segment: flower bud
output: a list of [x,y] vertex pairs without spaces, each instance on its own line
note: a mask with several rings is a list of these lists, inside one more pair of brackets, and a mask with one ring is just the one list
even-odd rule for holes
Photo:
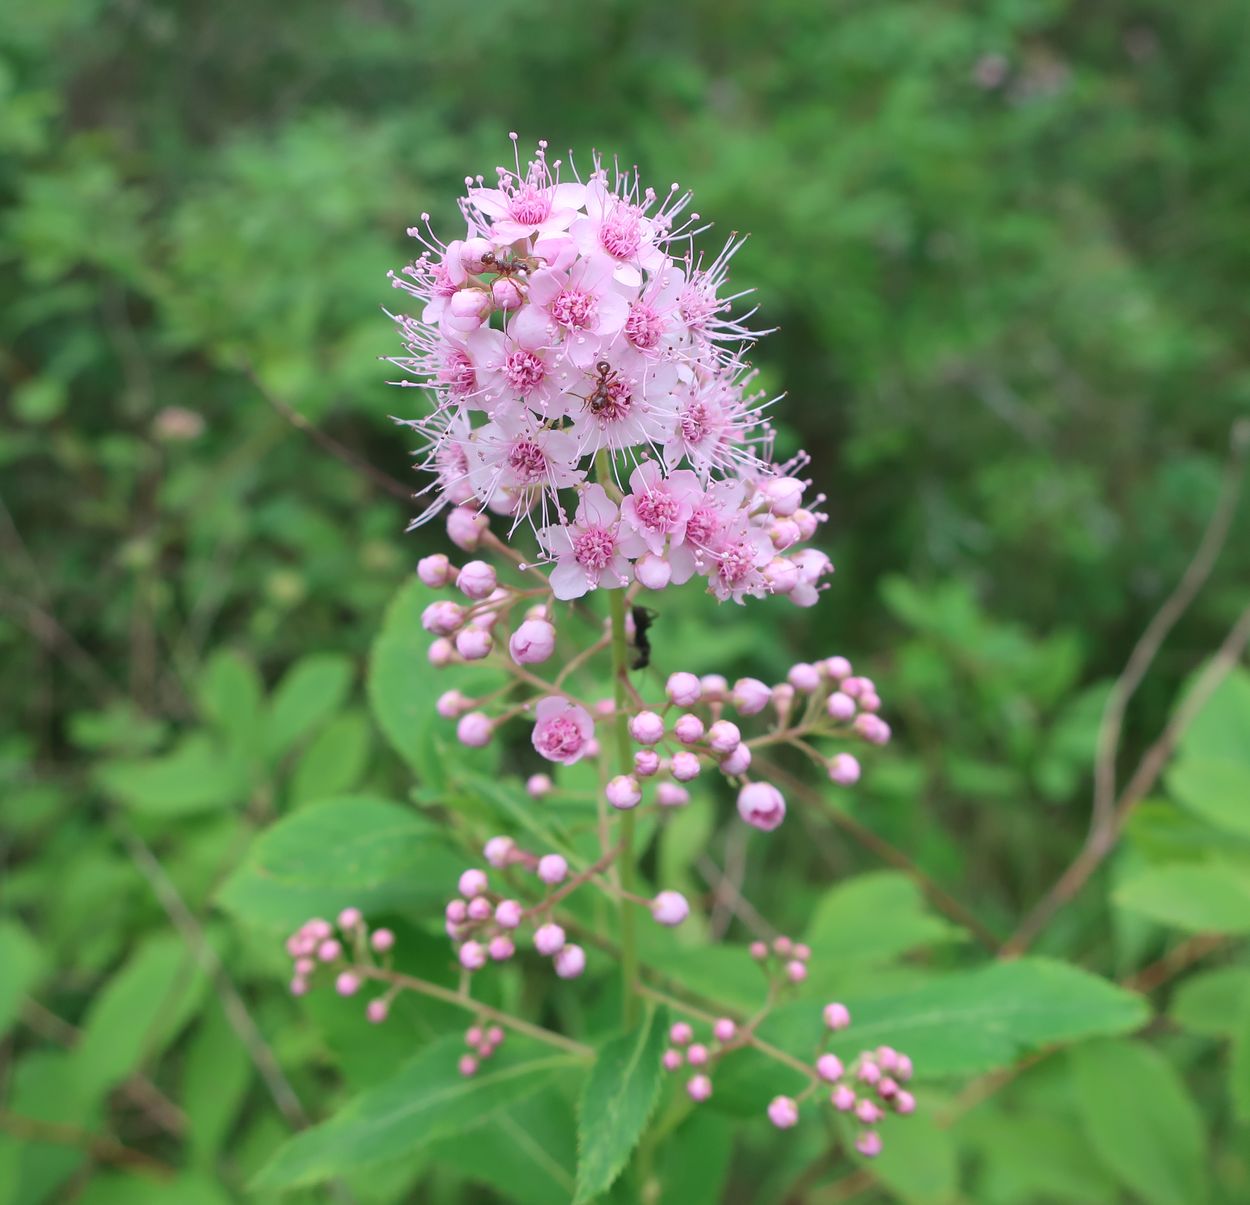
[[490,900],[483,896],[477,896],[468,903],[467,914],[469,920],[480,922],[491,918],[494,910]]
[[834,691],[826,701],[826,710],[829,717],[838,722],[845,722],[851,719],[856,713],[856,703],[851,697],[841,691]]
[[458,1069],[460,1074],[464,1077],[472,1077],[478,1069],[478,1060],[471,1055],[465,1054],[458,1060]]
[[431,665],[438,667],[442,667],[450,663],[454,658],[455,654],[454,645],[444,637],[440,637],[432,642],[428,651],[428,659]]
[[737,725],[727,720],[721,719],[712,724],[707,734],[708,744],[715,753],[726,755],[732,753],[741,743],[741,735]]
[[516,664],[537,664],[548,660],[554,651],[556,640],[556,630],[552,624],[544,619],[525,619],[509,639],[509,651]]
[[823,1018],[827,1027],[834,1031],[839,1031],[848,1027],[851,1023],[851,1017],[848,1009],[841,1003],[835,1002],[826,1005],[823,1011]]
[[719,1043],[726,1043],[733,1040],[736,1035],[737,1027],[733,1020],[728,1018],[720,1018],[715,1021],[713,1028],[713,1035]]
[[748,770],[752,761],[751,748],[744,742],[738,745],[729,755],[722,759],[720,766],[722,773],[731,777],[740,776]]
[[893,1098],[893,1108],[897,1113],[906,1115],[915,1111],[915,1098],[910,1092],[903,1090],[899,1090]]
[[830,1100],[835,1109],[841,1112],[848,1112],[852,1110],[856,1102],[856,1095],[853,1089],[848,1085],[842,1084],[832,1092]]
[[457,326],[467,326],[475,319],[479,322],[488,316],[492,307],[490,295],[484,290],[477,288],[463,288],[453,294],[448,303],[448,311],[458,321]]
[[770,1103],[767,1110],[769,1118],[773,1125],[780,1129],[790,1128],[797,1124],[799,1114],[796,1102],[791,1098],[783,1096],[777,1096]]
[[568,874],[568,865],[566,859],[558,854],[547,854],[540,859],[537,868],[537,875],[546,885],[554,886],[564,881]]
[[446,523],[448,536],[455,545],[465,551],[474,551],[479,547],[483,533],[488,529],[488,520],[486,516],[467,506],[458,506],[449,512]]
[[846,753],[841,753],[834,756],[828,764],[828,776],[834,783],[844,786],[849,786],[858,781],[861,771],[859,763],[853,755]]
[[754,715],[763,710],[771,700],[771,689],[760,680],[753,678],[742,678],[735,683],[731,697],[734,705],[742,715]]
[[824,516],[816,514],[804,508],[798,508],[791,517],[798,529],[801,540],[810,540],[815,534]]
[[346,997],[353,996],[360,988],[360,979],[354,972],[344,971],[337,976],[335,984],[336,992],[340,995]]
[[493,730],[492,721],[483,712],[470,712],[461,718],[457,726],[457,738],[463,744],[469,747],[483,747],[490,743]]
[[818,1058],[816,1064],[817,1074],[823,1079],[831,1083],[838,1081],[844,1073],[844,1068],[842,1062],[835,1054],[825,1053]]
[[634,564],[634,571],[637,581],[649,590],[662,590],[668,586],[672,578],[673,571],[670,562],[664,557],[647,551]]
[[380,1024],[386,1020],[389,1012],[389,1003],[384,999],[376,999],[369,1002],[366,1008],[366,1016],[368,1021],[373,1024]]
[[704,1074],[697,1074],[687,1082],[687,1092],[690,1098],[697,1103],[705,1101],[712,1095],[712,1084],[710,1078]]
[[802,535],[799,525],[793,520],[788,518],[783,518],[775,521],[769,528],[769,535],[775,549],[780,552],[786,550],[801,541]]
[[317,950],[317,957],[323,962],[332,962],[339,958],[342,952],[341,944],[337,940],[329,939],[321,942]]
[[727,680],[721,674],[704,674],[700,680],[700,685],[703,701],[722,701],[728,696],[729,688]]
[[610,780],[605,789],[605,796],[611,806],[620,810],[629,810],[637,806],[641,799],[641,789],[636,779],[631,775],[617,775]]
[[428,605],[422,613],[421,622],[425,630],[437,635],[447,636],[457,631],[464,623],[464,609],[459,605],[448,600],[438,600]]
[[685,744],[694,744],[703,738],[705,730],[703,721],[697,716],[691,713],[686,713],[679,717],[674,726],[674,734],[678,740]]
[[516,843],[511,837],[502,835],[490,838],[484,846],[483,853],[489,865],[498,869],[506,866],[516,848]]
[[419,559],[417,567],[417,574],[422,583],[433,588],[439,588],[444,586],[451,580],[452,568],[449,560],[446,555],[439,553]]
[[683,1064],[683,1056],[681,1052],[675,1049],[670,1048],[663,1053],[662,1060],[662,1064],[665,1070],[672,1072],[678,1070]]
[[487,962],[487,952],[481,943],[471,940],[463,943],[459,951],[459,960],[462,967],[470,972],[480,970]]
[[702,694],[702,688],[699,678],[688,672],[678,672],[670,675],[666,684],[666,693],[671,702],[679,706],[691,706],[698,702]]
[[463,872],[458,881],[458,889],[461,896],[471,898],[484,894],[489,888],[489,880],[485,872],[479,869],[473,868]]
[[488,945],[488,954],[492,961],[501,962],[509,959],[515,954],[515,945],[511,939],[503,935],[497,935],[491,939]]
[[867,1130],[858,1135],[855,1142],[855,1146],[858,1153],[865,1158],[874,1158],[881,1154],[883,1143],[879,1132],[872,1130]]
[[494,909],[494,919],[499,926],[505,929],[515,929],[520,925],[523,911],[520,903],[512,899],[504,899]]
[[571,979],[580,976],[584,970],[586,961],[584,949],[574,944],[564,946],[555,956],[554,965],[557,975],[563,979]]
[[524,301],[524,295],[517,283],[509,279],[496,279],[491,286],[491,299],[494,307],[504,311],[510,311],[520,308]]
[[808,973],[807,967],[804,962],[795,959],[787,963],[785,969],[786,976],[789,982],[796,984],[803,982],[806,978]]
[[460,570],[456,578],[456,587],[467,597],[476,601],[485,599],[493,593],[498,585],[495,568],[482,560],[473,560],[466,563]]
[[662,807],[671,808],[682,807],[689,803],[690,796],[688,791],[676,783],[662,782],[656,788],[657,803]]
[[483,261],[484,256],[494,256],[494,247],[490,241],[482,237],[473,237],[463,241],[459,248],[459,261],[465,272],[472,275],[478,275],[487,270],[487,265]]
[[658,773],[661,765],[661,759],[657,751],[653,749],[643,749],[637,751],[634,756],[634,772],[636,777],[650,777]]
[[800,572],[794,562],[787,558],[775,557],[764,566],[761,572],[771,592],[778,595],[791,594],[800,582]]
[[460,656],[469,661],[482,659],[489,655],[493,645],[493,641],[489,632],[476,627],[469,627],[459,632],[455,638],[455,647]]
[[771,510],[774,515],[785,516],[793,515],[800,505],[806,484],[802,481],[792,477],[778,477],[765,483],[761,491],[769,501]]
[[460,715],[471,702],[458,690],[453,689],[440,695],[436,702],[436,712],[445,719],[453,719]]
[[553,956],[565,946],[565,934],[563,929],[555,923],[547,923],[538,928],[534,935],[534,943],[536,951],[545,956]]
[[680,782],[692,781],[700,773],[700,763],[696,754],[683,750],[673,755],[670,765],[670,770],[674,779]]
[[821,677],[818,669],[813,665],[806,663],[797,663],[791,667],[787,676],[787,680],[797,691],[807,694],[813,693],[821,687]]
[[689,914],[689,903],[681,893],[674,891],[662,891],[653,900],[651,906],[653,918],[659,923],[666,926],[675,926],[681,924]]
[[709,1059],[709,1053],[707,1047],[701,1043],[691,1044],[686,1053],[686,1059],[690,1066],[702,1066],[706,1065]]
[[765,782],[753,782],[745,785],[739,793],[737,805],[740,816],[745,822],[762,831],[773,831],[783,822],[786,812],[785,800],[780,791],[774,786]]
[[383,953],[390,950],[394,945],[395,940],[393,932],[388,929],[382,928],[374,931],[370,938],[370,945],[375,952]]
[[852,674],[852,665],[845,657],[833,656],[825,660],[824,667],[829,676],[835,680],[840,681]]
[[631,735],[636,742],[643,745],[653,745],[663,738],[665,729],[664,720],[656,713],[645,709],[629,719],[629,730]]
[[864,1099],[859,1102],[855,1109],[856,1116],[862,1123],[870,1125],[880,1121],[884,1114],[881,1108],[872,1100]]
[[548,795],[553,789],[553,782],[547,774],[538,773],[530,776],[526,782],[526,790],[530,797],[537,799]]

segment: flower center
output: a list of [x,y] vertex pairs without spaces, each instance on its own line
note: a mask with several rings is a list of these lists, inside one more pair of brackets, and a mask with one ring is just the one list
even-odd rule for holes
[[617,259],[628,259],[636,254],[640,246],[642,238],[642,229],[637,210],[631,205],[617,204],[609,216],[605,218],[600,228],[600,242],[606,252]]
[[546,371],[542,360],[531,352],[519,349],[507,355],[503,367],[503,373],[510,386],[518,393],[526,395],[539,385],[545,377]]
[[521,480],[528,482],[536,481],[544,476],[546,465],[546,458],[542,447],[531,439],[521,438],[513,444],[508,455],[508,465]]
[[635,496],[635,510],[639,519],[647,528],[658,531],[667,531],[676,517],[679,509],[679,503],[669,494],[659,490]]
[[694,402],[684,410],[679,420],[682,436],[686,443],[696,444],[705,438],[708,428],[708,411],[706,405],[701,402]]
[[589,571],[597,573],[606,569],[615,556],[616,540],[612,532],[602,527],[592,527],[578,535],[573,542],[574,555],[578,564]]
[[541,741],[544,753],[556,760],[575,755],[582,747],[584,740],[582,734],[575,721],[565,716],[559,716],[544,725]]
[[577,289],[567,289],[554,299],[550,308],[551,315],[559,325],[575,330],[586,329],[594,324],[596,316],[596,298]]
[[687,524],[687,538],[693,545],[706,547],[718,533],[720,526],[720,521],[714,508],[706,506],[699,506],[693,513]]
[[632,408],[632,393],[625,383],[618,377],[610,381],[597,392],[597,401],[592,411],[601,423],[619,422],[629,416]]
[[625,336],[634,346],[644,351],[652,349],[659,342],[663,329],[659,315],[649,306],[644,303],[635,303],[631,305],[624,329]]
[[452,393],[458,396],[462,396],[475,390],[477,386],[475,370],[472,362],[466,353],[456,350],[445,357],[443,369],[443,378]]
[[544,190],[539,189],[531,184],[527,183],[520,186],[508,200],[508,210],[510,218],[520,225],[539,225],[549,217],[551,206],[551,200]]
[[744,542],[737,542],[718,552],[718,575],[728,586],[735,586],[744,580],[754,569],[754,547]]

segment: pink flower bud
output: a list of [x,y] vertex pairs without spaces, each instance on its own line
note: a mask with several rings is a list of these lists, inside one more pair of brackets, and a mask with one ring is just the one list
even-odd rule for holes
[[463,899],[457,898],[448,902],[445,908],[445,919],[453,925],[463,924],[468,918],[468,908],[466,903]]
[[538,877],[546,884],[554,886],[564,881],[568,873],[568,865],[566,859],[558,854],[548,854],[539,859],[537,870]]
[[395,940],[393,931],[383,928],[374,931],[370,938],[370,944],[374,951],[381,953],[389,951],[394,945]]
[[841,1003],[836,1002],[826,1005],[823,1011],[824,1022],[829,1029],[836,1031],[848,1028],[851,1023],[851,1017],[848,1009]]
[[697,755],[683,749],[672,756],[670,767],[671,774],[678,782],[685,782],[693,780],[700,773],[700,764]]
[[690,796],[688,791],[683,787],[675,783],[661,782],[656,789],[656,798],[659,805],[666,808],[675,808],[684,806],[689,803]]
[[453,719],[460,715],[471,702],[458,690],[453,689],[443,693],[436,701],[436,712],[445,719]]
[[806,978],[808,973],[806,964],[796,959],[791,961],[786,964],[785,971],[787,979],[792,983],[797,984],[803,982]]
[[534,935],[534,941],[535,949],[544,956],[552,956],[559,952],[565,945],[565,934],[563,929],[555,923],[547,923],[538,928]]
[[681,924],[689,914],[689,905],[686,899],[681,893],[669,890],[660,892],[653,900],[651,906],[653,918],[662,925],[673,926]]
[[478,1047],[484,1040],[484,1032],[480,1026],[474,1025],[469,1028],[465,1034],[465,1042],[469,1047],[474,1048]]
[[507,899],[500,902],[496,907],[494,913],[494,919],[500,927],[511,930],[517,928],[521,922],[523,909],[517,900]]
[[448,557],[444,554],[439,553],[419,559],[417,567],[417,574],[422,583],[432,588],[439,588],[447,585],[451,578],[452,568]]
[[856,713],[856,704],[852,698],[841,691],[836,691],[830,695],[826,701],[826,710],[828,715],[837,722],[845,722],[851,719]]
[[515,946],[511,939],[503,935],[497,935],[491,939],[488,945],[488,953],[491,960],[501,962],[509,959],[515,954]]
[[619,810],[629,810],[637,806],[641,799],[641,791],[638,781],[631,775],[617,775],[610,780],[605,789],[605,795],[608,802],[611,806]]
[[722,701],[728,696],[729,688],[727,680],[721,674],[704,674],[700,680],[700,684],[703,701]]
[[679,672],[670,675],[666,684],[666,693],[671,702],[679,706],[691,706],[698,702],[702,694],[700,679],[691,673]]
[[876,1087],[879,1096],[888,1101],[899,1093],[899,1087],[896,1081],[889,1076],[885,1076],[878,1083]]
[[746,823],[765,832],[774,830],[783,822],[786,812],[785,800],[780,791],[774,786],[765,782],[752,782],[743,786],[738,795],[737,805],[740,816]]
[[515,840],[508,836],[501,835],[490,838],[486,843],[483,850],[484,856],[489,864],[495,868],[502,868],[508,865],[512,854],[516,848]]
[[479,869],[473,868],[463,872],[458,881],[458,890],[461,895],[468,898],[484,894],[489,888],[489,880],[485,872]]
[[487,530],[488,520],[486,516],[466,506],[458,506],[449,512],[446,525],[449,538],[459,548],[465,551],[475,551],[479,546],[483,533]]
[[481,237],[473,237],[463,241],[459,248],[459,261],[465,272],[474,275],[483,273],[487,266],[483,261],[483,256],[494,256],[494,247],[490,241]]
[[853,727],[863,738],[873,744],[884,745],[889,742],[891,735],[891,730],[888,724],[875,714],[867,713],[861,713],[854,722]]
[[336,940],[330,939],[320,943],[317,952],[317,957],[323,962],[331,962],[340,957],[342,950],[340,943]]
[[454,659],[455,653],[454,646],[450,640],[440,637],[431,643],[427,656],[430,664],[436,667],[444,667]]
[[464,608],[449,600],[439,600],[427,605],[422,614],[422,626],[428,631],[437,635],[448,635],[458,630],[464,622]]
[[707,1064],[709,1057],[709,1053],[705,1045],[697,1043],[691,1045],[686,1052],[686,1056],[688,1063],[692,1066],[703,1066]]
[[491,286],[491,296],[494,306],[501,310],[508,311],[520,308],[524,301],[524,296],[517,284],[509,279],[496,279]]
[[533,774],[526,780],[526,790],[532,799],[542,798],[551,792],[553,788],[553,782],[547,774]]
[[505,1041],[506,1034],[503,1028],[497,1025],[493,1025],[487,1030],[486,1039],[492,1046],[497,1048]]
[[755,678],[742,678],[735,683],[732,695],[732,703],[742,715],[754,715],[763,710],[771,700],[771,689],[761,681]]
[[455,647],[460,656],[468,661],[484,659],[490,652],[494,643],[489,632],[477,627],[469,627],[459,632],[455,638]]
[[829,778],[835,783],[845,786],[852,785],[859,780],[861,771],[859,763],[853,755],[846,753],[840,753],[830,760],[828,772]]
[[475,318],[479,324],[491,311],[491,298],[483,289],[472,288],[463,288],[453,294],[448,303],[448,312],[459,321],[457,325],[463,328],[469,326]]
[[712,1093],[712,1084],[710,1078],[704,1074],[697,1074],[688,1081],[686,1088],[688,1094],[693,1101],[700,1103],[709,1099]]
[[843,1084],[834,1089],[830,1098],[834,1108],[841,1112],[849,1112],[854,1108],[856,1101],[856,1095],[854,1091],[849,1085]]
[[556,642],[556,628],[545,619],[525,619],[509,639],[509,651],[516,664],[539,664],[549,659],[554,651]]
[[913,1073],[913,1067],[911,1059],[906,1054],[898,1054],[894,1070],[894,1074],[897,1079],[904,1082],[910,1079]]
[[750,944],[749,949],[750,956],[757,961],[763,961],[767,959],[769,954],[769,950],[767,944],[762,941],[755,941]]
[[880,1069],[874,1061],[868,1060],[863,1060],[860,1064],[856,1073],[858,1078],[862,1081],[871,1085],[875,1085],[880,1079],[882,1074]]
[[470,920],[479,922],[492,918],[494,909],[490,901],[485,896],[479,896],[469,902],[467,913]]
[[629,721],[629,731],[632,737],[637,743],[649,746],[655,744],[663,738],[665,730],[664,720],[657,713],[648,710],[644,710],[631,717]]
[[867,1158],[876,1158],[882,1151],[882,1140],[880,1134],[874,1130],[868,1130],[857,1136],[855,1144],[858,1153]]
[[483,747],[490,743],[493,731],[493,724],[489,717],[481,712],[470,712],[461,718],[457,726],[457,738],[463,744],[469,747]]
[[765,483],[761,491],[768,500],[773,514],[783,516],[791,515],[799,508],[806,487],[804,482],[792,477],[778,477]]
[[460,570],[456,578],[456,587],[467,597],[475,601],[487,599],[498,586],[496,571],[489,563],[479,560],[473,560],[466,563]]
[[816,1060],[816,1071],[821,1078],[829,1082],[835,1082],[841,1078],[844,1072],[843,1064],[837,1056],[831,1053],[824,1053]]
[[865,1124],[871,1125],[879,1121],[884,1114],[880,1107],[873,1100],[864,1099],[859,1102],[854,1110],[858,1119]]
[[843,656],[834,656],[826,659],[823,664],[826,671],[833,680],[840,681],[852,674],[852,664]]
[[737,725],[730,721],[722,719],[713,723],[707,733],[707,743],[714,752],[724,755],[731,754],[741,743],[741,734]]
[[791,559],[782,557],[775,557],[764,566],[761,572],[771,592],[777,595],[789,595],[798,587],[800,579],[800,570]]
[[793,941],[788,936],[782,935],[774,939],[772,945],[773,952],[782,957],[789,957],[793,951]]
[[792,547],[802,540],[802,532],[797,522],[789,518],[781,518],[772,523],[769,529],[769,537],[775,549],[780,552]]
[[804,508],[798,508],[791,517],[796,525],[802,540],[809,540],[814,536],[825,516],[813,512]]
[[584,970],[586,960],[584,950],[579,946],[571,944],[564,946],[554,957],[554,967],[558,976],[563,979],[573,979],[581,975]]
[[821,678],[819,670],[813,665],[806,663],[797,663],[790,668],[787,679],[796,690],[806,694],[813,693],[821,687]]
[[905,1115],[914,1112],[915,1108],[915,1098],[910,1092],[903,1090],[899,1090],[893,1098],[893,1108],[897,1113]]
[[336,990],[339,995],[346,997],[354,995],[360,987],[360,979],[356,974],[350,971],[343,971],[336,978]]
[[297,975],[290,980],[289,989],[291,995],[298,997],[305,995],[309,989],[309,985],[306,979]]
[[669,1039],[675,1046],[687,1046],[693,1039],[693,1028],[686,1022],[680,1021],[672,1024],[669,1033]]
[[316,969],[316,962],[313,958],[304,957],[297,960],[294,965],[294,970],[297,976],[304,977],[312,975]]
[[745,742],[737,746],[730,754],[721,761],[720,768],[725,775],[733,777],[743,775],[749,768],[752,761],[751,749]]
[[797,1104],[791,1097],[777,1096],[770,1103],[767,1110],[769,1118],[773,1125],[780,1129],[790,1128],[797,1124],[799,1113]]
[[811,949],[808,945],[801,943],[796,943],[793,949],[794,957],[805,962],[809,960],[811,956]]
[[331,936],[333,929],[332,925],[328,921],[323,918],[315,918],[306,923],[305,931],[316,940],[320,940]]
[[736,1036],[737,1028],[733,1020],[729,1018],[720,1018],[715,1021],[713,1028],[713,1033],[716,1040],[721,1043],[728,1043]]
[[462,967],[471,972],[479,970],[484,966],[487,960],[487,951],[480,942],[472,940],[463,943],[459,951],[459,960]]
[[663,1053],[662,1060],[662,1064],[665,1070],[672,1072],[678,1070],[683,1064],[683,1058],[682,1053],[678,1050],[670,1048]]
[[366,1008],[366,1019],[373,1024],[380,1024],[386,1020],[389,1012],[389,1003],[384,999],[379,998],[369,1002]]
[[661,759],[658,753],[653,749],[643,749],[637,751],[634,756],[634,770],[637,777],[652,777],[659,771],[661,764]]
[[478,1069],[478,1060],[471,1055],[465,1054],[458,1060],[458,1069],[460,1074],[464,1077],[472,1077]]
[[694,744],[703,738],[705,730],[704,722],[697,716],[691,713],[686,713],[679,717],[675,723],[673,731],[678,740],[685,744]]
[[635,577],[646,589],[659,591],[667,587],[671,581],[673,571],[670,562],[664,557],[651,552],[645,552],[634,564]]
[[788,715],[794,701],[795,695],[794,688],[788,683],[778,683],[772,690],[772,702],[779,717],[783,719]]
[[856,676],[846,677],[841,686],[842,692],[854,699],[859,697],[864,688],[864,679]]

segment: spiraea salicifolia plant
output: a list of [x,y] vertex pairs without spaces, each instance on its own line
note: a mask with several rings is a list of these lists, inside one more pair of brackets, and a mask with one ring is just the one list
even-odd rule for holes
[[[721,1065],[748,1048],[778,1061],[796,1078],[794,1093],[760,1100],[757,1109],[780,1129],[794,1126],[807,1102],[854,1118],[854,1146],[866,1157],[881,1151],[881,1117],[914,1110],[908,1056],[883,1046],[843,1059],[825,1047],[852,1019],[843,1003],[825,1003],[821,1038],[804,1061],[762,1039],[758,1027],[802,983],[820,952],[774,932],[742,953],[763,969],[760,1007],[750,1015],[662,992],[639,968],[637,913],[669,928],[687,923],[692,907],[673,887],[642,888],[639,816],[665,823],[701,778],[726,785],[743,824],[768,833],[784,824],[788,799],[755,764],[760,751],[782,745],[802,752],[833,785],[853,785],[861,773],[853,748],[891,737],[874,684],[838,654],[794,665],[775,683],[671,667],[661,691],[630,675],[649,659],[647,597],[698,583],[722,602],[778,607],[814,605],[833,567],[822,551],[801,547],[825,522],[800,458],[776,465],[767,399],[745,357],[756,336],[727,277],[738,237],[707,259],[694,246],[705,225],[677,184],[661,193],[595,155],[583,171],[549,156],[542,142],[531,159],[467,181],[462,237],[442,243],[426,216],[410,232],[423,250],[391,278],[405,303],[395,320],[404,350],[392,360],[424,402],[419,415],[401,420],[418,438],[417,463],[432,475],[416,525],[441,515],[458,556],[427,555],[417,567],[421,582],[444,595],[423,610],[432,668],[479,663],[500,675],[500,687],[474,697],[459,688],[430,693],[430,704],[454,731],[461,757],[524,732],[548,770],[527,779],[528,806],[540,813],[559,794],[567,767],[598,762],[597,812],[586,842],[537,849],[527,832],[489,835],[477,864],[450,883],[443,921],[461,985],[451,997],[474,1015],[458,1067],[465,1078],[479,1074],[510,1028],[567,1048],[571,1039],[488,1003],[479,982],[516,960],[550,967],[553,991],[574,991],[596,947],[617,960],[626,1026],[663,1007],[663,1038],[647,1057],[683,1080],[688,1108],[712,1098]],[[349,907],[335,922],[313,918],[291,936],[292,991],[301,995],[323,980],[343,996],[369,995],[364,1014],[380,1024],[398,992],[424,986],[393,969],[394,936]],[[609,933],[568,911],[572,896],[589,891],[612,901]],[[573,622],[606,596],[606,623]]]

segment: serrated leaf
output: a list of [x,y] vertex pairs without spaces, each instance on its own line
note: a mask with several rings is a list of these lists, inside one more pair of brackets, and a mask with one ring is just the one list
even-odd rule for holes
[[352,682],[353,666],[349,658],[340,654],[319,653],[305,656],[286,673],[275,690],[270,706],[266,736],[270,755],[280,756],[337,711],[346,698]]
[[32,991],[43,969],[44,959],[40,948],[23,926],[12,920],[0,921],[0,1038],[4,1035],[19,1013],[24,997]]
[[663,1072],[661,1058],[666,1044],[667,1011],[660,1008],[653,1010],[639,1027],[606,1043],[601,1050],[585,1086],[579,1108],[577,1185],[574,1205],[582,1205],[607,1191],[620,1175],[639,1140],[658,1097]]
[[1132,879],[1114,893],[1114,900],[1121,907],[1144,914],[1161,923],[1194,932],[1237,934],[1250,932],[1250,871],[1228,863],[1213,862],[1197,863],[1187,862],[1156,867]]
[[1151,1205],[1197,1205],[1206,1199],[1205,1144],[1202,1119],[1177,1072],[1160,1054],[1139,1042],[1108,1040],[1081,1045],[1069,1053],[1075,1102],[1089,1140],[1100,1159],[1123,1184]]
[[1236,1032],[1243,1001],[1250,1000],[1250,967],[1235,966],[1214,969],[1190,976],[1178,986],[1169,1004],[1168,1015],[1174,1023],[1195,1033],[1210,1037],[1229,1038]]
[[580,1060],[512,1037],[472,1078],[460,1075],[457,1064],[464,1048],[460,1038],[448,1038],[415,1057],[390,1080],[357,1096],[331,1119],[288,1140],[252,1180],[252,1190],[291,1188],[318,1183],[354,1170],[401,1157],[465,1127],[483,1124],[548,1083],[556,1075],[581,1065]]
[[315,914],[329,916],[350,904],[369,911],[431,903],[445,896],[462,866],[438,829],[409,808],[370,796],[351,796],[312,803],[259,834],[242,865],[229,877],[218,895],[219,904],[246,922],[273,928],[293,928]]

